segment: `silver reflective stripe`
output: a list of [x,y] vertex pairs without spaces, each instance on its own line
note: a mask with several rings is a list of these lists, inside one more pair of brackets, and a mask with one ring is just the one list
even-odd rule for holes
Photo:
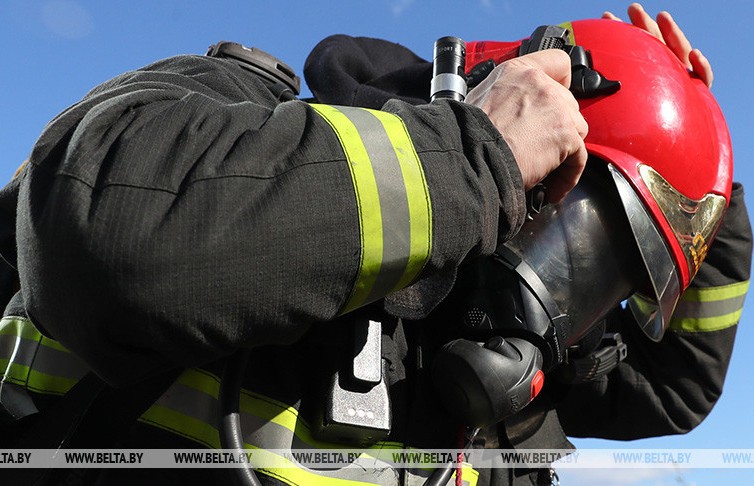
[[26,317],[7,316],[0,320],[0,362],[4,365],[3,381],[23,386],[35,392],[50,394],[64,394],[80,379],[87,373],[88,369],[83,362],[57,342],[43,336]]
[[[217,411],[217,401],[215,397],[196,389],[177,382],[171,386],[170,390],[157,401],[158,405],[167,407],[184,415],[207,423],[215,427],[216,422],[212,418],[216,417]],[[298,440],[293,432],[286,428],[278,425],[249,413],[240,412],[241,420],[244,437],[246,443],[267,449],[308,448],[306,444]]]
[[749,285],[749,280],[737,282],[727,285],[714,287],[691,287],[683,294],[677,306],[670,322],[670,328],[676,331],[695,332],[709,332],[721,330],[734,326],[739,322]]
[[[35,355],[39,346],[39,341],[8,334],[9,335],[0,335],[0,358],[10,360],[8,361],[22,366],[31,367]],[[9,370],[6,367],[6,372]]]
[[340,111],[345,114],[354,125],[359,133],[365,148],[370,157],[375,180],[377,184],[379,200],[382,215],[383,245],[382,264],[373,287],[365,302],[371,302],[383,297],[392,291],[403,274],[409,259],[410,249],[410,224],[408,202],[399,163],[394,149],[382,124],[373,114],[364,109],[345,107],[339,107]]
[[676,307],[673,316],[675,318],[709,318],[716,317],[736,312],[742,308],[745,300],[745,295],[718,301],[701,302],[685,301],[681,300]]
[[87,368],[74,354],[43,345],[39,342],[20,337],[13,338],[12,336],[0,335],[0,358],[6,358],[15,364],[28,367],[37,372],[78,380],[86,374]]
[[[217,378],[200,370],[187,370],[142,417],[142,421],[176,433],[210,447],[219,447],[219,435],[217,431],[217,403],[216,392]],[[250,448],[291,451],[332,446],[312,439],[308,425],[298,420],[290,421],[292,415],[298,416],[296,410],[244,390],[241,397],[241,420],[246,446]],[[362,485],[372,484],[399,485],[398,472],[382,462],[374,459],[375,469],[366,474],[362,467],[355,466],[326,471],[309,469],[304,467],[279,469],[274,471],[259,470],[288,483],[305,485],[317,482],[328,485],[327,479],[352,482]],[[256,406],[267,410],[259,410],[260,416],[247,409]]]
[[340,313],[348,312],[411,284],[419,274],[430,257],[432,244],[431,205],[429,191],[421,163],[405,124],[399,117],[390,113],[360,108],[312,104],[312,108],[324,118],[338,137],[346,159],[354,190],[356,208],[359,220],[360,260],[352,290]]

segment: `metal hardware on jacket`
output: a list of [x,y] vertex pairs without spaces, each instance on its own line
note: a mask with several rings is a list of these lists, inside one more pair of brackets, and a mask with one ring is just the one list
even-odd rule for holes
[[386,439],[392,427],[390,398],[384,375],[385,362],[382,353],[382,327],[380,322],[365,318],[359,318],[353,324],[353,346],[352,357],[344,357],[344,366],[331,377],[318,412],[317,428],[317,436],[320,440],[337,443],[354,444],[365,446]]

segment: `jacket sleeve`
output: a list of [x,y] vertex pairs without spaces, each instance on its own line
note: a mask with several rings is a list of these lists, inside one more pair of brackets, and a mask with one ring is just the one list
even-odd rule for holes
[[113,384],[132,382],[166,366],[191,366],[217,359],[238,347],[293,342],[313,323],[322,322],[434,274],[454,268],[469,256],[492,252],[498,239],[519,228],[525,212],[521,177],[508,147],[483,113],[473,107],[445,102],[417,107],[393,100],[380,111],[309,104],[299,101],[277,103],[260,79],[229,61],[197,56],[182,56],[160,62],[105,83],[51,122],[39,138],[20,180],[17,223],[18,266],[28,315],[36,324],[81,357],[100,375]]
[[734,184],[730,205],[714,243],[694,280],[681,298],[663,340],[656,344],[644,337],[627,312],[622,313],[622,321],[609,324],[621,333],[628,345],[628,356],[614,371],[596,381],[570,387],[557,407],[566,434],[573,436],[627,440],[655,436],[685,433],[697,426],[709,413],[721,394],[749,281],[752,251],[752,232],[740,185]]

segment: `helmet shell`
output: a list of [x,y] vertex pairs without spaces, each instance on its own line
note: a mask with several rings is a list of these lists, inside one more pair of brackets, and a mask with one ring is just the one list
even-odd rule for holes
[[[651,167],[679,193],[692,201],[700,201],[710,194],[722,196],[727,204],[730,197],[733,168],[733,158],[730,137],[723,114],[707,86],[684,66],[669,48],[654,36],[630,24],[610,20],[595,19],[577,21],[562,25],[572,32],[574,43],[590,51],[594,69],[609,79],[621,81],[621,90],[611,95],[579,100],[581,112],[589,125],[589,133],[585,140],[588,151],[616,167],[630,183],[664,236],[676,263],[684,290],[699,267],[688,263],[688,257],[680,240],[686,237],[667,214],[674,209],[663,207],[640,172],[642,164]],[[720,221],[712,221],[715,230]]]
[[[618,92],[579,99],[580,110],[590,128],[584,143],[590,155],[607,163],[619,193],[649,280],[647,287],[639,290],[627,303],[649,338],[657,340],[661,338],[680,296],[696,273],[718,228],[730,197],[733,169],[733,157],[729,133],[723,114],[707,86],[687,68],[664,43],[644,30],[627,23],[604,19],[571,21],[560,25],[569,31],[569,44],[581,46],[589,52],[593,69],[609,80],[621,82]],[[467,72],[471,72],[475,65],[489,59],[499,63],[516,56],[523,41],[511,42],[481,41],[467,44]]]

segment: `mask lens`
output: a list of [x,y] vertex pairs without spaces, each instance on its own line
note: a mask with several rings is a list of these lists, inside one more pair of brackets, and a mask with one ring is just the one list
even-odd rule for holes
[[567,347],[579,340],[610,311],[637,290],[647,279],[619,195],[604,162],[594,161],[589,164],[579,183],[560,204],[546,206],[521,228],[521,232],[505,245],[526,262],[543,283],[562,313],[567,314],[570,322],[569,335],[565,343]]

